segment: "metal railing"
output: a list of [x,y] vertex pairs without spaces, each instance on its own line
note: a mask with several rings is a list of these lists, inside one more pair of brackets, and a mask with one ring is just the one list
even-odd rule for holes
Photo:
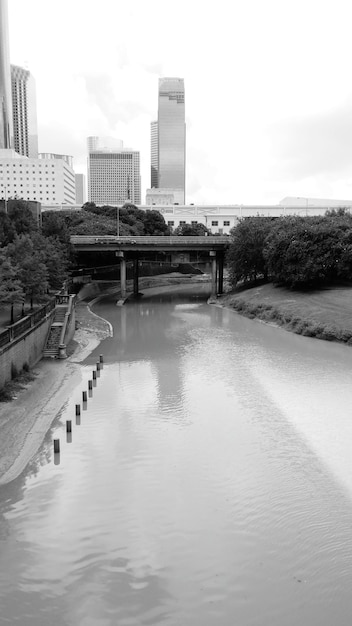
[[44,305],[32,313],[31,313],[22,319],[7,327],[4,331],[0,332],[0,348],[5,346],[13,341],[35,326],[39,321],[47,317],[50,312],[54,309],[56,304],[55,297],[53,297]]
[[138,236],[122,236],[120,237],[112,235],[95,236],[79,235],[72,235],[70,239],[72,245],[87,244],[93,245],[96,244],[119,244],[154,245],[161,245],[166,247],[184,244],[188,247],[195,245],[203,245],[207,247],[222,245],[228,245],[230,242],[230,238],[228,235],[198,236]]

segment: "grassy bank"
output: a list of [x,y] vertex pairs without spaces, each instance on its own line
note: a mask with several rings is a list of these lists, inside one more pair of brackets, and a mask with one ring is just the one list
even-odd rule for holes
[[300,292],[292,291],[269,284],[259,286],[236,292],[231,292],[217,299],[219,304],[233,309],[250,318],[255,318],[284,327],[285,329],[302,335],[326,340],[343,342],[352,345],[352,287],[339,287],[327,288],[311,292]]

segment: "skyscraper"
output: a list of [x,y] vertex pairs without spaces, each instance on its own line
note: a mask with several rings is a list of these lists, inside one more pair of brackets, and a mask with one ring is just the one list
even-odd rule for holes
[[38,155],[38,141],[35,80],[28,70],[11,64],[12,103],[13,116],[14,148],[17,153],[26,156],[36,158]]
[[[105,141],[108,138],[88,137],[88,193],[89,201],[98,204],[105,204],[120,205],[128,201],[137,204],[141,204],[140,154],[136,151],[122,147],[122,142],[117,140]],[[121,147],[115,148],[113,147],[99,147],[108,143],[111,146],[117,145]]]
[[80,173],[76,173],[75,175],[76,191],[76,203],[79,204],[84,204],[86,200],[85,179],[85,178],[84,174]]
[[11,149],[13,146],[13,125],[12,112],[11,89],[11,77],[10,72],[9,49],[8,26],[8,9],[7,0],[0,0],[0,149]]
[[169,188],[183,191],[183,204],[185,200],[185,142],[186,138],[185,115],[185,97],[184,80],[180,78],[159,78],[159,85],[158,110],[158,122],[157,126],[158,140],[158,188]]
[[151,124],[151,188],[158,188],[158,122],[154,120]]

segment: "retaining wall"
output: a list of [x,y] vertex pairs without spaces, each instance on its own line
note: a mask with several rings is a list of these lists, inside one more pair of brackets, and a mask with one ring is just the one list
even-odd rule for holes
[[41,320],[25,334],[15,339],[10,343],[0,349],[0,389],[9,381],[12,379],[12,373],[14,369],[21,371],[26,363],[31,367],[35,365],[42,357],[43,352],[47,336],[53,320],[54,314],[54,309],[47,317]]

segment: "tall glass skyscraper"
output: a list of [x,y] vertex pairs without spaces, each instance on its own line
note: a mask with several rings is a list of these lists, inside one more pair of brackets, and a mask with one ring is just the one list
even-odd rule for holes
[[185,97],[184,80],[180,78],[159,78],[159,85],[158,110],[158,118],[157,127],[152,122],[152,150],[153,148],[153,138],[157,136],[158,146],[157,156],[152,154],[152,177],[153,175],[153,166],[157,165],[157,187],[180,190],[183,195],[183,204],[185,201],[185,145],[186,137],[185,114]]
[[154,120],[151,124],[151,188],[158,188],[158,122]]
[[38,136],[37,123],[36,100],[36,91],[34,78],[28,70],[19,66],[11,65],[12,102],[13,116],[14,144],[14,148],[17,153],[29,157],[38,158]]
[[8,7],[7,0],[0,0],[0,149],[8,149],[13,148],[13,122],[12,111],[11,82],[9,51],[8,22]]

